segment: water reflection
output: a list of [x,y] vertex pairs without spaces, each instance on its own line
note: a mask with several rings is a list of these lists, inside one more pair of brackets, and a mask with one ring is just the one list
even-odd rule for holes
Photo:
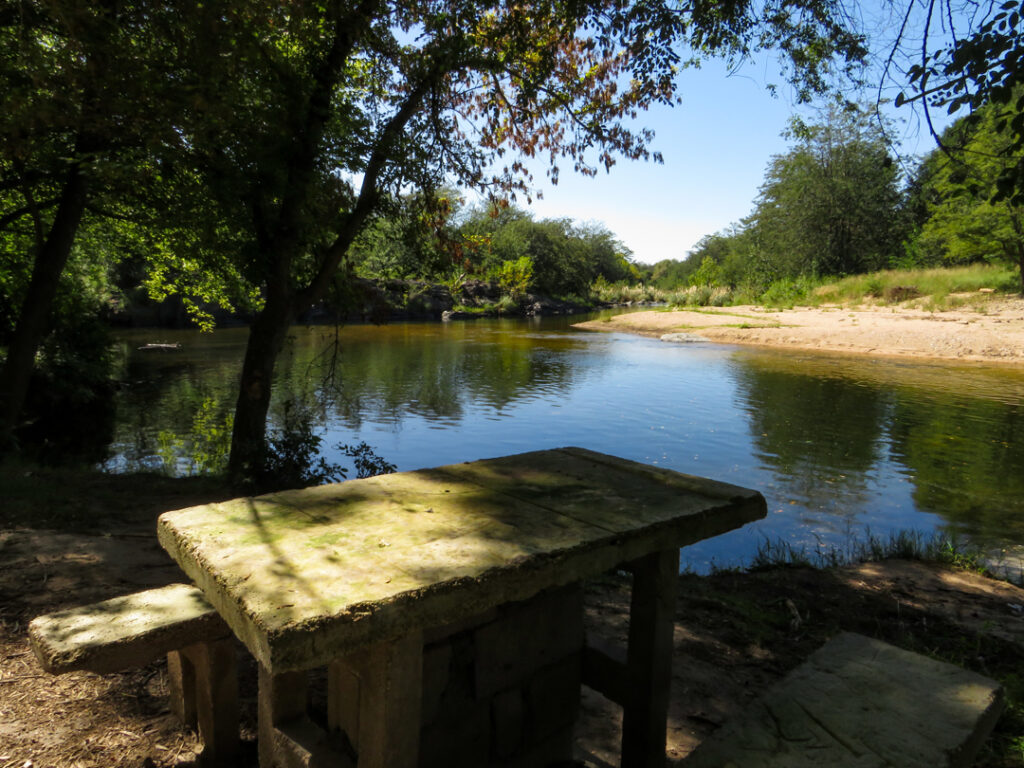
[[811,376],[799,370],[782,370],[747,360],[736,365],[738,404],[748,415],[757,458],[775,471],[778,482],[785,483],[789,495],[799,503],[809,506],[826,492],[845,511],[864,505],[869,497],[868,480],[882,450],[880,440],[888,408],[884,396],[875,388],[859,386],[842,379]]
[[958,530],[976,539],[995,540],[1006,535],[1024,542],[1024,442],[1024,415],[1019,404],[965,397],[958,393],[934,393],[926,398],[902,398],[895,403],[890,424],[892,458],[913,474],[915,489],[912,497],[918,508],[939,514]]
[[[271,422],[279,425],[284,402],[298,403],[317,413],[330,432],[359,432],[367,423],[399,429],[406,418],[423,420],[438,428],[457,428],[470,413],[500,419],[514,406],[537,399],[570,397],[574,385],[592,370],[600,348],[588,346],[585,334],[549,332],[524,335],[522,321],[483,321],[472,323],[293,328],[277,366]],[[161,467],[160,448],[161,432],[174,432],[180,439],[188,433],[202,404],[212,402],[219,419],[231,414],[246,336],[244,328],[207,333],[162,331],[155,335],[181,349],[168,352],[146,352],[139,348],[155,336],[151,331],[134,331],[121,336],[123,390],[118,401],[119,421],[108,470]],[[573,362],[574,354],[587,351],[588,364]]]
[[[752,527],[687,549],[683,559],[695,567],[744,562],[764,539],[783,538],[801,546],[842,545],[870,528],[876,535],[899,529],[955,531],[991,544],[1024,542],[1024,442],[1024,371],[764,351],[717,346],[668,344],[644,338],[573,331],[563,319],[539,322],[505,321],[295,329],[279,366],[271,417],[279,420],[283,402],[301,402],[316,412],[327,460],[346,463],[336,444],[364,441],[402,470],[566,445],[582,446],[762,490],[769,503],[769,517]],[[170,444],[186,454],[197,429],[227,418],[232,409],[246,330],[209,333],[137,332],[124,335],[123,381],[110,469],[161,468]],[[181,342],[180,352],[144,354],[135,347],[150,341]],[[181,454],[170,463],[178,472],[195,470]]]
[[336,335],[333,330],[318,328],[297,330],[280,364],[277,396],[327,401],[330,414],[346,429],[358,430],[366,421],[396,424],[409,415],[455,427],[465,417],[467,409],[479,408],[500,412],[516,403],[558,392],[569,394],[581,371],[572,365],[569,353],[583,348],[583,341],[574,336],[528,337],[498,323],[477,327],[461,324],[408,324],[379,327],[357,326]]
[[[1024,541],[1024,479],[1018,469],[1024,465],[1024,421],[1020,412],[1024,396],[1024,374],[1017,370],[941,364],[915,364],[854,358],[742,352],[734,356],[739,405],[748,413],[758,458],[770,469],[783,494],[804,507],[822,506],[827,497],[837,518],[857,520],[875,510],[912,508],[920,513],[940,516],[947,531],[994,544],[1007,537]],[[909,502],[902,499],[909,489]]]

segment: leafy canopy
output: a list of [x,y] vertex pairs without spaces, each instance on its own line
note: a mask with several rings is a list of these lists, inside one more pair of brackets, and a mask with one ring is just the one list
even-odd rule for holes
[[998,184],[1007,172],[1009,147],[1014,143],[1011,131],[1001,119],[999,106],[992,104],[981,108],[974,119],[962,119],[949,128],[943,137],[944,143],[960,147],[961,151],[951,156],[937,149],[923,164],[921,176],[927,216],[915,244],[925,258],[949,264],[959,264],[986,261],[1008,262],[1018,267],[1021,275],[1021,291],[1024,295],[1024,204],[997,197]]
[[795,120],[790,134],[798,142],[792,150],[771,160],[753,216],[753,226],[759,249],[777,266],[774,277],[804,275],[818,276],[855,273],[886,267],[898,246],[895,221],[900,199],[898,173],[879,129],[862,111],[832,110],[817,124],[807,125]]
[[[945,109],[948,114],[967,112],[969,121],[980,120],[977,111],[988,104],[995,113],[996,127],[1008,137],[1002,156],[1009,159],[996,178],[992,201],[1011,200],[1017,205],[1024,204],[1024,58],[1024,5],[1018,0],[991,0],[959,7],[950,0],[930,0],[924,4],[922,40],[917,46],[917,60],[907,68],[908,87],[896,98],[896,105],[915,103],[923,105],[929,128],[942,147],[949,151],[957,151],[934,128],[930,112],[932,108]],[[896,44],[897,48],[907,42],[904,33],[918,5],[908,2],[902,30]],[[935,28],[942,28],[951,40],[943,44],[932,46],[932,33]]]

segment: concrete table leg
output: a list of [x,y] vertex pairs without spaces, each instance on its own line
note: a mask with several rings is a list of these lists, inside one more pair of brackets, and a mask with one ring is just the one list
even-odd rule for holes
[[168,671],[168,685],[171,710],[186,727],[195,728],[197,724],[195,682],[195,671],[192,663],[183,652],[175,650],[167,653]]
[[621,767],[626,768],[664,768],[668,707],[672,657],[676,591],[678,579],[679,550],[673,549],[648,555],[630,564],[633,580],[627,659],[628,685],[624,704]]
[[383,643],[336,661],[328,669],[328,727],[343,729],[357,753],[359,768],[415,768],[418,762],[422,695],[423,641],[421,632],[416,632],[394,641]]
[[303,671],[272,674],[260,663],[259,669],[258,730],[259,760],[260,768],[273,768],[277,763],[275,745],[277,741],[276,730],[279,726],[306,716],[307,707],[307,673]]
[[[204,748],[201,758],[202,764],[211,766],[230,765],[239,750],[239,725],[238,680],[234,639],[230,636],[219,640],[197,643],[183,649],[178,660],[180,675],[171,675],[181,680],[182,712],[185,716],[194,718]],[[187,702],[190,697],[194,703],[190,708]]]

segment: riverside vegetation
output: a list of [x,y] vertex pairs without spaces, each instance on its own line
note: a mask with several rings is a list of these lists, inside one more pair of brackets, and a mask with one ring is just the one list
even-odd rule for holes
[[[647,266],[635,263],[628,248],[602,224],[536,218],[512,205],[466,205],[462,193],[454,189],[396,195],[357,233],[318,301],[308,303],[292,319],[311,322],[421,318],[568,313],[599,306],[658,302],[672,306],[795,305],[908,302],[931,311],[957,307],[966,292],[1020,290],[1024,229],[1021,206],[1011,199],[995,200],[1002,168],[1016,156],[999,154],[1012,143],[992,108],[980,110],[980,120],[958,122],[948,132],[947,143],[963,145],[962,155],[935,150],[906,178],[902,178],[880,127],[860,108],[829,108],[815,124],[794,121],[789,133],[794,148],[772,159],[751,215],[725,232],[706,236],[686,258]],[[75,251],[62,277],[49,328],[39,347],[24,408],[11,435],[31,455],[39,444],[52,456],[62,444],[73,445],[76,428],[89,434],[101,430],[109,408],[112,364],[106,332],[111,323],[254,322],[265,310],[263,292],[236,273],[217,290],[192,282],[187,290],[171,289],[194,266],[148,255],[137,243],[119,253]],[[0,261],[0,286],[10,295],[20,296],[28,282],[27,264],[9,255]],[[261,446],[250,450],[246,479],[255,482],[268,458],[265,412],[258,429]],[[0,346],[9,361],[15,330],[14,302],[5,302],[0,319]],[[239,440],[237,412],[225,436],[229,469]],[[16,238],[0,238],[0,247],[19,246]]]
[[593,297],[607,305],[663,304],[669,307],[742,306],[761,306],[769,308],[791,308],[798,305],[812,307],[827,305],[860,306],[901,304],[936,312],[974,306],[981,311],[993,294],[1015,295],[1017,276],[1013,269],[1004,265],[979,263],[965,266],[889,269],[843,277],[812,277],[784,278],[765,287],[695,284],[668,289],[651,286],[595,286]]

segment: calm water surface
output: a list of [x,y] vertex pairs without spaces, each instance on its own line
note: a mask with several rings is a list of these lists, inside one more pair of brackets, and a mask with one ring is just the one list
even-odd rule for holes
[[[286,403],[301,404],[315,415],[326,459],[352,466],[337,446],[364,441],[402,470],[573,444],[758,489],[768,500],[769,517],[744,529],[683,550],[683,563],[694,568],[745,563],[764,540],[783,540],[810,550],[903,529],[946,532],[998,551],[1024,543],[1024,371],[765,351],[707,344],[678,345],[640,337],[574,331],[565,318],[539,321],[492,321],[296,329],[280,365],[272,417],[278,425]],[[210,334],[153,330],[123,333],[124,371],[109,471],[157,467],[180,473],[195,472],[204,434],[231,411],[247,330],[227,329]],[[135,347],[153,341],[181,343],[180,352],[140,353]]]

